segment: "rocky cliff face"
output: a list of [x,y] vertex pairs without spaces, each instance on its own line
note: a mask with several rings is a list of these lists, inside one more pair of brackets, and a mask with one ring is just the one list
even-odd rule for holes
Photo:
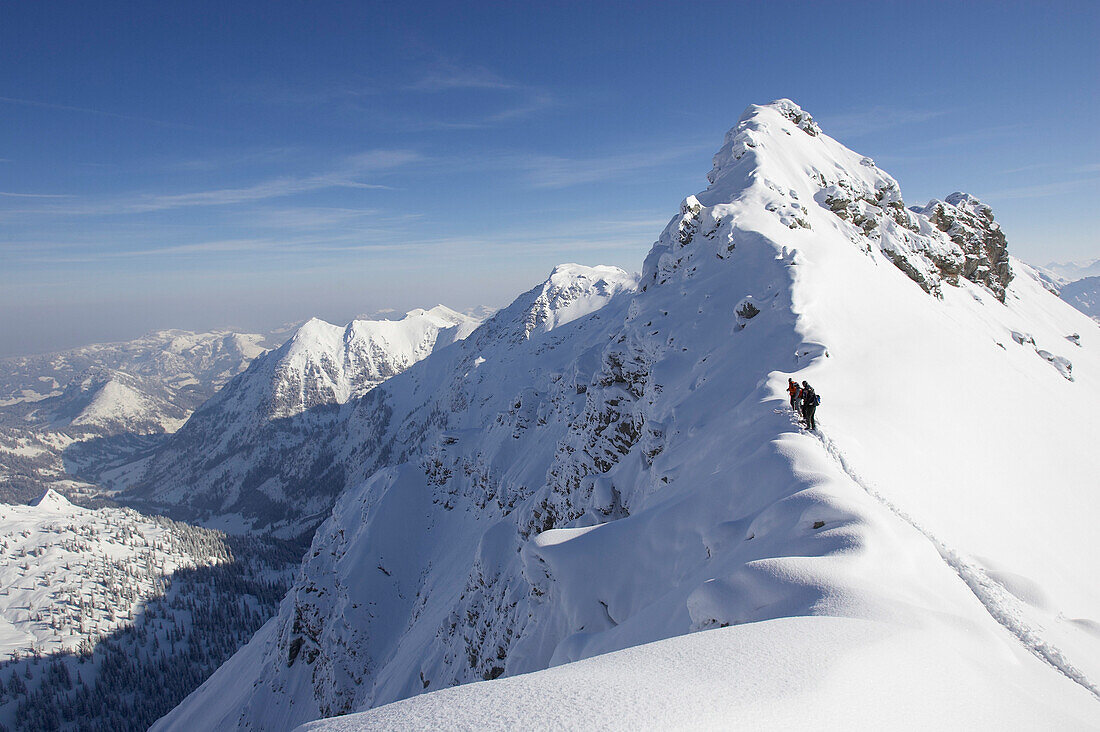
[[1006,239],[998,224],[994,222],[993,210],[976,198],[966,193],[955,192],[942,201],[934,200],[918,211],[929,219],[938,229],[946,234],[960,249],[963,255],[962,266],[941,272],[951,284],[957,284],[958,275],[986,287],[1003,303],[1006,289],[1013,277],[1010,265]]

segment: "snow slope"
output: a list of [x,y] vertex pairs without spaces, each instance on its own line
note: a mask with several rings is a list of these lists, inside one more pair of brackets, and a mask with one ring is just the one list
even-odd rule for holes
[[[391,727],[495,723],[518,703],[534,718],[577,724],[567,709],[593,710],[588,724],[624,727],[638,716],[615,717],[627,697],[673,724],[693,679],[690,714],[760,722],[821,724],[820,708],[890,723],[896,708],[941,727],[981,722],[1094,727],[1100,713],[1100,598],[1094,565],[1100,497],[1090,456],[1096,444],[1087,398],[1100,387],[1100,330],[1009,257],[989,207],[962,193],[907,209],[896,180],[823,133],[805,111],[784,100],[748,109],[715,157],[709,188],[686,199],[646,258],[640,289],[609,297],[602,308],[545,333],[515,332],[530,292],[457,346],[425,360],[371,392],[340,427],[362,440],[362,461],[382,468],[343,494],[317,535],[278,617],[156,728],[288,729],[311,719],[355,712],[471,681],[540,673],[418,697],[346,722]],[[809,380],[823,397],[817,433],[804,431],[786,408],[787,376]],[[684,668],[679,685],[642,681],[628,670],[641,661]],[[715,693],[706,678],[754,684],[757,693]],[[589,679],[606,672],[607,699],[596,710]]]
[[[330,508],[336,494],[343,488],[342,466],[334,466],[327,441],[317,439],[339,419],[341,405],[358,398],[427,355],[466,337],[478,322],[441,305],[429,310],[412,310],[401,320],[354,321],[342,328],[314,318],[302,325],[283,346],[262,356],[198,410],[178,433],[161,445],[151,457],[106,475],[105,482],[112,490],[126,490],[124,499],[149,511],[166,513],[235,533],[277,531],[287,538],[308,534]],[[282,472],[271,464],[282,461],[288,465]]]
[[1050,675],[1023,686],[1019,678],[987,663],[965,633],[954,631],[938,637],[862,620],[823,616],[770,619],[753,625],[715,629],[647,644],[526,675],[474,683],[391,704],[374,710],[303,725],[300,732],[356,732],[365,730],[666,729],[728,729],[739,726],[767,729],[803,729],[811,719],[813,729],[1097,729],[1100,721],[1059,707],[1058,679]]

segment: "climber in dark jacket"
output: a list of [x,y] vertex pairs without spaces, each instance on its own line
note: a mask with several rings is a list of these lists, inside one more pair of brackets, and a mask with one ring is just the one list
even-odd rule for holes
[[801,393],[802,401],[802,414],[809,430],[815,430],[815,413],[817,405],[817,397],[813,388],[809,385],[807,381],[803,381]]

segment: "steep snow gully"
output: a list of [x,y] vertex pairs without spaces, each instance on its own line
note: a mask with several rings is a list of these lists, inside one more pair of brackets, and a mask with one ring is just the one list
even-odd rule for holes
[[[683,200],[628,287],[595,286],[608,272],[567,268],[496,315],[466,339],[432,355],[370,391],[327,436],[361,446],[362,479],[345,490],[317,534],[278,616],[156,728],[288,729],[320,718],[362,713],[331,728],[431,727],[462,702],[462,724],[480,726],[514,716],[517,703],[543,707],[535,717],[566,726],[623,727],[613,709],[659,707],[670,723],[688,724],[703,705],[715,725],[729,719],[802,721],[822,707],[887,725],[1096,727],[1100,657],[1100,586],[1095,581],[1100,499],[1094,466],[1095,426],[1084,396],[1100,392],[1100,328],[1045,289],[1032,270],[1012,259],[991,208],[963,192],[907,208],[897,182],[870,160],[829,137],[793,102],[750,106],[716,153],[706,189]],[[685,710],[685,684],[637,683],[628,659],[672,657],[696,663],[694,679],[727,678],[757,692],[710,697]],[[795,428],[781,409],[789,376],[812,383],[822,398],[820,437]],[[582,689],[600,668],[613,704]],[[578,313],[568,297],[542,297],[543,288],[592,295]],[[710,641],[736,655],[695,652]],[[821,654],[805,659],[808,637]]]
[[1024,618],[1023,603],[1000,583],[990,577],[980,565],[947,545],[887,498],[885,494],[861,476],[838,446],[819,425],[816,435],[825,449],[852,480],[887,509],[928,539],[945,562],[967,586],[992,617],[1019,640],[1025,648],[1068,678],[1081,685],[1100,700],[1100,689],[1066,658],[1062,651],[1043,637],[1043,627],[1028,623]]

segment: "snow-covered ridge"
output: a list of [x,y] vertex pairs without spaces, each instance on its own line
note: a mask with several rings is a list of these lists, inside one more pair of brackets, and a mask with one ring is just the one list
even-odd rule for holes
[[285,418],[317,406],[334,403],[342,404],[365,393],[378,384],[425,357],[435,349],[465,338],[479,322],[439,304],[430,310],[416,309],[408,312],[402,320],[355,320],[342,328],[314,318],[303,324],[283,347],[272,353],[268,360],[272,362],[267,419]]
[[[523,326],[541,290],[526,293],[459,345],[424,360],[359,400],[329,434],[352,433],[363,480],[345,491],[320,529],[278,617],[157,727],[272,729],[409,700],[347,724],[420,727],[454,700],[470,726],[491,725],[517,694],[536,691],[535,720],[560,711],[563,697],[537,690],[583,688],[555,678],[592,678],[593,666],[613,675],[605,687],[628,694],[631,664],[604,655],[631,648],[628,658],[698,661],[698,678],[749,667],[761,696],[730,694],[708,710],[724,719],[764,720],[793,687],[809,691],[796,723],[819,723],[813,690],[846,691],[848,719],[864,719],[887,704],[943,726],[974,709],[1011,709],[1010,718],[1094,725],[1100,673],[1100,595],[1092,578],[1100,503],[1094,490],[1092,414],[1081,405],[1100,388],[1100,335],[1090,320],[1050,294],[1027,268],[1010,261],[1007,279],[991,216],[979,202],[952,195],[926,213],[906,208],[897,181],[827,135],[792,101],[750,107],[716,155],[708,189],[686,199],[647,256],[639,291],[623,291],[594,312],[533,338]],[[804,431],[787,409],[787,378],[811,381],[823,397],[818,433]],[[681,688],[647,685],[646,709],[675,709]],[[710,661],[690,651],[712,629],[730,651]],[[455,684],[515,678],[433,696]],[[793,667],[775,658],[806,659],[809,642],[815,663]],[[883,679],[896,681],[867,696],[861,684]],[[926,678],[941,668],[951,684]]]

